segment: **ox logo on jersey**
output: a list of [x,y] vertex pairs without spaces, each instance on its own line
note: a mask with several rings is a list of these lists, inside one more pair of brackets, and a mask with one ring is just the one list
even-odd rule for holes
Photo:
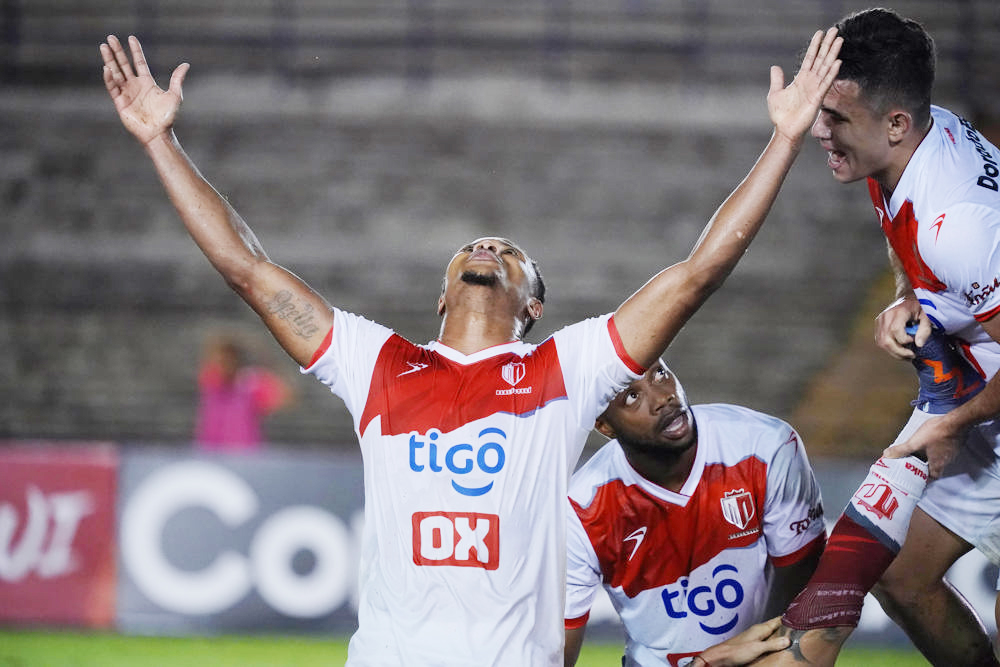
[[512,388],[508,389],[500,389],[496,390],[496,395],[500,396],[516,394],[529,394],[533,391],[531,386],[518,388],[517,385],[523,380],[526,374],[526,368],[524,362],[510,362],[501,367],[501,378]]
[[491,514],[452,512],[415,512],[412,517],[413,562],[420,566],[447,566],[470,567],[494,570],[499,568],[499,516]]
[[755,515],[755,508],[752,495],[741,488],[727,492],[720,501],[723,515],[726,521],[734,525],[738,528],[742,530],[746,528],[750,521]]
[[[409,468],[415,472],[449,473],[455,477],[450,482],[455,491],[466,496],[481,496],[490,491],[494,483],[487,476],[495,475],[504,467],[506,456],[502,443],[506,441],[506,433],[499,428],[491,427],[481,430],[475,444],[461,442],[456,444],[439,442],[443,434],[437,429],[430,429],[424,437],[415,432],[410,434],[409,445]],[[466,478],[474,481],[465,482]]]

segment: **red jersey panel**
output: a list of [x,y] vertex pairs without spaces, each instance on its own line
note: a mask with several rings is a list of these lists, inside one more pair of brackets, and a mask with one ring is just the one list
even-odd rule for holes
[[[597,554],[605,584],[622,589],[631,598],[641,591],[666,585],[710,561],[722,550],[749,546],[761,538],[761,518],[764,512],[767,466],[758,459],[749,457],[731,467],[720,464],[705,466],[697,494],[684,506],[666,505],[636,485],[626,485],[620,480],[615,480],[601,487],[588,508],[573,504]],[[720,525],[724,530],[705,531],[705,525]]]

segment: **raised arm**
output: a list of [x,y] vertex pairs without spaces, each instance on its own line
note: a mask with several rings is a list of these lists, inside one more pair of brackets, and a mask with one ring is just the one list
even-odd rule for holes
[[825,94],[836,77],[841,62],[836,58],[842,41],[832,28],[825,33],[817,32],[812,39],[799,71],[790,86],[784,87],[784,74],[779,67],[771,67],[768,106],[774,130],[771,140],[747,176],[726,200],[710,221],[687,259],[661,271],[618,308],[615,321],[626,350],[635,361],[645,366],[654,362],[693,314],[724,281],[739,261],[762,224],[776,197],[782,183],[801,148],[803,137],[815,118]]
[[194,241],[227,282],[259,315],[279,343],[297,363],[306,366],[333,323],[333,314],[328,304],[297,276],[270,261],[253,232],[236,211],[204,178],[182,149],[173,131],[173,126],[182,102],[182,83],[189,67],[185,62],[174,70],[167,91],[158,87],[151,74],[138,39],[129,36],[131,61],[117,38],[111,35],[99,48],[104,61],[103,79],[123,125],[138,139],[151,159],[169,197]]

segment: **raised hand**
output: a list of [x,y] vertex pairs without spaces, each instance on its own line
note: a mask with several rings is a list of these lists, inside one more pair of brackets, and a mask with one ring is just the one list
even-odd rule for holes
[[131,64],[120,42],[113,34],[99,47],[104,62],[103,79],[124,126],[144,145],[171,128],[182,103],[182,82],[190,66],[186,63],[179,65],[172,74],[168,90],[165,91],[157,86],[151,74],[138,39],[133,36],[128,37],[132,58]]
[[841,61],[837,59],[843,40],[837,36],[836,28],[829,28],[825,34],[820,30],[814,34],[799,70],[791,84],[785,87],[783,70],[777,66],[772,66],[770,73],[770,90],[767,97],[769,114],[777,132],[793,142],[799,142],[814,121],[822,101],[837,75]]

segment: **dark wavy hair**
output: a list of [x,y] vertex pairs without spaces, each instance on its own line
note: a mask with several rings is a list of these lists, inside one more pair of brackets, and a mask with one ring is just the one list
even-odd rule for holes
[[919,22],[902,17],[893,10],[882,8],[872,8],[849,15],[835,25],[844,41],[839,56],[842,62],[837,79],[853,81],[858,84],[861,94],[873,110],[880,114],[885,113],[893,106],[900,106],[909,111],[918,125],[929,123],[931,96],[935,76],[936,56],[934,41]]

